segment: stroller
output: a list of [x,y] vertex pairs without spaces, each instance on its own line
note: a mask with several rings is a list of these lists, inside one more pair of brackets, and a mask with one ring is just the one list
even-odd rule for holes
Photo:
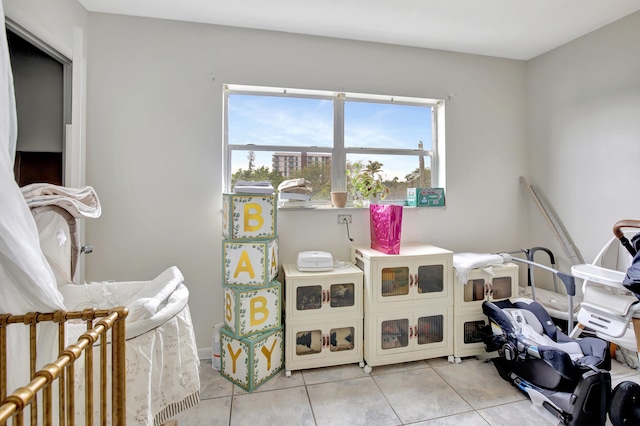
[[[489,321],[483,332],[483,339],[493,363],[501,377],[515,385],[529,397],[534,405],[541,406],[555,416],[564,425],[605,425],[608,412],[614,426],[630,424],[640,424],[639,404],[634,400],[640,396],[639,386],[632,382],[623,382],[611,391],[611,357],[608,343],[596,337],[570,338],[557,327],[541,304],[525,297],[495,302],[484,301],[482,308]],[[551,272],[564,283],[568,295],[574,295],[576,291],[574,276],[528,260],[514,258],[512,260]]]

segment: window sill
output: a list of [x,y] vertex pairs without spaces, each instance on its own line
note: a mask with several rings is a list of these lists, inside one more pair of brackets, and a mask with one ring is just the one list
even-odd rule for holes
[[[338,207],[334,207],[329,204],[312,204],[304,206],[294,206],[288,207],[282,206],[278,206],[278,210],[287,211],[306,211],[310,210],[319,211],[340,211],[347,210],[351,211],[356,210],[368,210],[368,206],[366,207],[356,207],[352,206]],[[400,201],[394,202],[384,202],[380,204],[388,204],[401,205],[407,209],[432,209],[445,208],[447,205],[441,206],[408,206]]]

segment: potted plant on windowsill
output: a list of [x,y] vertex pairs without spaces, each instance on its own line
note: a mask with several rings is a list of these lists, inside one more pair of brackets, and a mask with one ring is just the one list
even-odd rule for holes
[[367,206],[371,202],[377,202],[383,200],[390,191],[384,184],[382,179],[381,170],[382,164],[376,161],[370,161],[365,166],[361,160],[357,162],[352,163],[347,167],[348,189],[352,199],[354,207],[360,207]]

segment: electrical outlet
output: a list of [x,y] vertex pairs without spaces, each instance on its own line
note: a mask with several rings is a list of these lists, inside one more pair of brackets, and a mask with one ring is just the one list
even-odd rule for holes
[[346,223],[351,224],[352,222],[352,218],[351,214],[341,214],[337,216],[337,222],[338,224],[342,224]]

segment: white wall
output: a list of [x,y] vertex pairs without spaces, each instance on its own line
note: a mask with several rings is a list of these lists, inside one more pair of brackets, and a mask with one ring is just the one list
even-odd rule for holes
[[[611,230],[615,222],[622,219],[638,219],[640,214],[640,168],[640,55],[637,47],[640,36],[640,13],[636,13],[533,60],[527,64],[528,124],[528,153],[531,175],[530,182],[539,187],[561,220],[585,261],[592,262],[598,252],[613,235]],[[556,242],[538,211],[530,213],[529,231],[535,240]],[[556,251],[563,253],[559,245]]]
[[[191,293],[190,304],[199,347],[209,346],[212,325],[222,321],[221,253],[222,85],[226,83],[278,86],[446,99],[447,163],[447,208],[404,209],[403,240],[427,242],[456,251],[496,251],[520,247],[526,238],[527,202],[518,182],[519,175],[527,172],[525,62],[412,48],[279,33],[92,13],[89,19],[87,138],[87,183],[96,187],[103,205],[103,217],[88,224],[87,238],[96,250],[87,260],[88,280],[122,280],[149,279],[174,263],[182,270]],[[336,211],[279,211],[280,263],[294,263],[297,251],[311,248],[331,251],[336,258],[348,259],[349,247],[345,227],[336,224]],[[351,231],[357,243],[368,244],[368,211],[354,209]]]

